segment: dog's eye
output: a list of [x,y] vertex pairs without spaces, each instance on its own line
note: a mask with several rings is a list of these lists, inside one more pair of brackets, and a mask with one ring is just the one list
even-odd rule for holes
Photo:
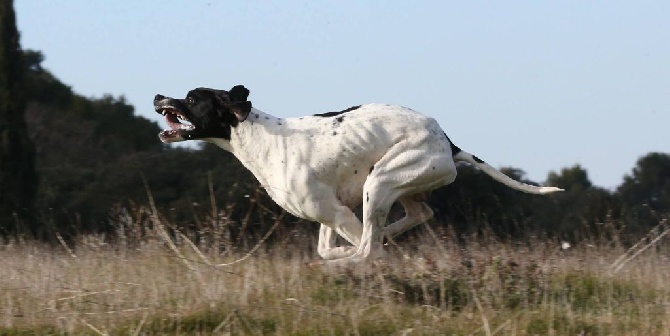
[[191,105],[195,103],[195,100],[191,97],[187,97],[185,101],[187,104]]

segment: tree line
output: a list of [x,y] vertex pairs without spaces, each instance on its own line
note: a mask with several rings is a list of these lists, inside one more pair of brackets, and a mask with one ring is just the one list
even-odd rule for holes
[[[0,235],[9,236],[23,233],[48,240],[56,232],[64,236],[117,231],[120,215],[149,204],[149,194],[162,214],[175,228],[195,234],[209,229],[204,222],[225,217],[227,239],[242,240],[265,233],[281,211],[259,187],[254,177],[230,154],[206,143],[197,148],[177,148],[164,145],[158,140],[159,124],[134,114],[134,108],[122,97],[106,96],[94,98],[79,95],[43,67],[44,55],[36,50],[21,50],[10,1],[2,0],[0,4],[0,164]],[[544,183],[564,188],[566,192],[546,197],[528,195],[509,189],[469,166],[459,167],[459,176],[453,184],[434,191],[429,202],[436,212],[436,228],[451,228],[459,236],[490,234],[511,239],[536,235],[575,240],[618,233],[640,236],[664,221],[670,211],[670,153],[648,153],[643,155],[617,188],[610,190],[593,185],[585,169],[577,165],[549,173]],[[282,232],[315,232],[316,226],[286,215],[282,217]],[[510,177],[532,184],[519,168],[508,167],[501,170]],[[391,217],[403,216],[397,208]]]

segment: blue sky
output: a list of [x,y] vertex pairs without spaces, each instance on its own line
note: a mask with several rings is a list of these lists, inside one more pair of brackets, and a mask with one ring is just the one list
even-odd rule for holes
[[580,163],[596,185],[609,188],[618,186],[640,156],[652,151],[670,152],[670,1],[210,1],[185,1],[15,0],[15,7],[23,48],[41,50],[47,58],[43,65],[80,94],[98,97],[106,93],[125,96],[141,115],[163,123],[153,111],[151,101],[156,93],[180,97],[193,87],[204,86],[226,89],[241,83],[251,90],[250,99],[258,109],[286,118],[340,109],[367,102],[383,102],[403,105],[434,117],[457,145],[498,167],[509,166],[523,169],[531,180],[543,182],[549,171]]

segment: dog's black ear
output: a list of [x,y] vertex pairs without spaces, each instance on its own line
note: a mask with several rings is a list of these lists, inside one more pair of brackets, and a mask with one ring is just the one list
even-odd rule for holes
[[250,91],[241,85],[237,85],[229,91],[219,90],[207,88],[197,88],[205,92],[209,92],[216,99],[216,103],[222,108],[226,108],[232,111],[239,123],[247,119],[252,107],[252,103],[246,100]]
[[229,94],[232,102],[246,102],[250,91],[242,85],[235,85],[229,92]]
[[231,107],[236,117],[239,122],[246,120],[251,110],[252,106],[251,102],[247,101],[248,96],[250,91],[242,85],[235,85],[229,92],[229,96],[232,103],[233,103]]

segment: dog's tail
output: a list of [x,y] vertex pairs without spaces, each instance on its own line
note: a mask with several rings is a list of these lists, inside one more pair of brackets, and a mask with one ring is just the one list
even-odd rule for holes
[[459,149],[453,156],[454,160],[457,161],[466,162],[471,164],[483,171],[497,181],[507,186],[520,191],[533,194],[547,194],[564,190],[556,187],[540,187],[531,185],[517,181],[505,175],[501,172],[475,156]]

